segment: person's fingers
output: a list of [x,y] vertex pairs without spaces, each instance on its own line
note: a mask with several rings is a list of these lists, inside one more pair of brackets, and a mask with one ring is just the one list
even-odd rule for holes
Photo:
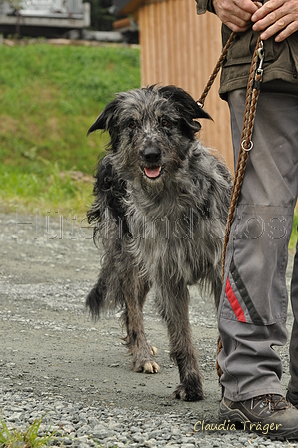
[[233,31],[238,32],[242,32],[247,30],[251,24],[251,17],[254,12],[257,8],[250,0],[232,0],[213,0],[213,5],[216,13],[222,22],[226,25]]
[[298,30],[298,0],[268,0],[259,10],[255,12],[251,18],[252,22],[255,22],[253,26],[253,31],[261,31],[261,38],[264,40],[268,39],[273,36],[276,35],[275,41],[279,42],[285,39]]

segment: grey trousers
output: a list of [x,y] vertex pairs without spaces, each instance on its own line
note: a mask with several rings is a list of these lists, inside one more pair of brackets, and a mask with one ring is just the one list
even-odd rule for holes
[[[288,244],[293,223],[293,214],[298,192],[298,96],[288,94],[261,92],[258,103],[252,140],[254,145],[249,155],[242,187],[226,253],[225,275],[218,313],[218,322],[220,334],[223,344],[218,360],[223,373],[221,382],[225,389],[225,396],[234,401],[244,400],[267,393],[283,394],[280,381],[282,373],[281,360],[273,347],[285,345],[287,338],[286,322],[288,299],[285,276],[288,253]],[[288,389],[298,393],[298,245],[297,247],[292,280],[292,306],[295,318],[290,347],[290,365],[291,379]],[[230,92],[228,98],[230,110],[234,155],[236,162],[238,157],[245,104],[245,89]]]

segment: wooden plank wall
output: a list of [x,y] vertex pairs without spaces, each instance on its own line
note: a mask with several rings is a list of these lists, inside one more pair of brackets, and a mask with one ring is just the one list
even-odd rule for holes
[[[217,17],[209,13],[202,16],[196,15],[196,5],[195,0],[167,0],[157,1],[145,0],[138,12],[138,18],[140,34],[141,52],[141,73],[143,86],[159,83],[163,85],[174,84],[183,88],[191,94],[195,99],[199,98],[218,59],[221,49],[221,42],[220,23]],[[229,113],[227,104],[218,97],[219,79],[217,79],[207,97],[204,108],[212,117],[214,121],[202,120],[202,129],[200,133],[200,139],[206,145],[218,149],[225,159],[230,168],[233,169],[232,146],[230,132]]]

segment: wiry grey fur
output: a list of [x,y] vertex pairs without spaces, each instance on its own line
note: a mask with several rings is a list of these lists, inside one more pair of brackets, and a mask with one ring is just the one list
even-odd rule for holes
[[157,306],[168,328],[171,357],[178,365],[181,382],[174,393],[177,398],[191,401],[203,399],[202,383],[195,350],[192,344],[188,313],[189,294],[187,286],[197,284],[208,286],[217,307],[221,288],[221,266],[222,244],[231,190],[230,173],[222,161],[203,146],[194,136],[201,127],[196,118],[211,118],[185,91],[174,86],[160,87],[153,86],[119,94],[105,109],[90,129],[89,133],[97,129],[109,131],[111,139],[107,155],[99,162],[94,189],[95,201],[88,214],[89,222],[95,224],[94,236],[102,241],[104,256],[98,281],[87,297],[86,303],[94,317],[98,317],[103,310],[120,306],[123,310],[123,319],[127,332],[126,342],[132,354],[132,370],[156,373],[160,368],[153,358],[156,349],[147,343],[143,327],[142,310],[149,289],[154,288]]

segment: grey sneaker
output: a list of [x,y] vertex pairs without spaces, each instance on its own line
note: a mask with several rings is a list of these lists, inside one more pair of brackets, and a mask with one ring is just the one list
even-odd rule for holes
[[292,404],[297,410],[298,408],[298,393],[296,393],[290,392],[288,389],[286,396],[286,400]]
[[298,410],[294,407],[281,395],[269,394],[239,402],[231,401],[224,397],[220,403],[219,416],[219,420],[229,425],[230,429],[232,423],[238,423],[240,428],[247,431],[257,433],[258,435],[280,440],[289,439],[298,439]]

